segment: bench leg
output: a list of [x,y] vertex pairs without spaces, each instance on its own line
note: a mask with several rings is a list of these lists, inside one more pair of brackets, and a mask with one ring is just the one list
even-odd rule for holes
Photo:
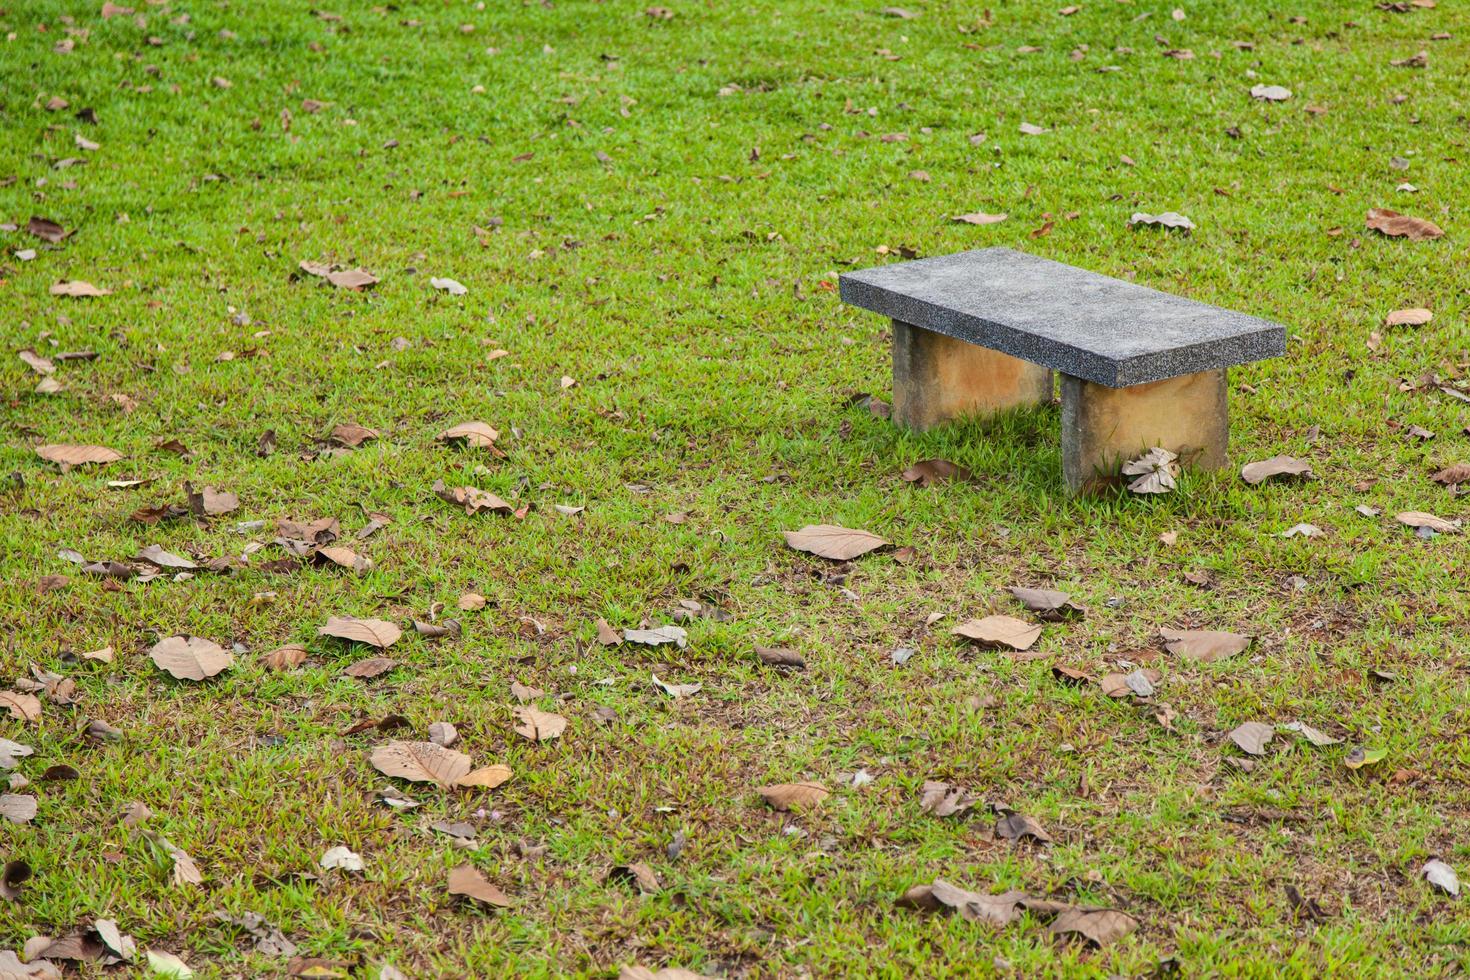
[[1179,454],[1181,464],[1200,469],[1219,469],[1227,464],[1228,427],[1226,370],[1219,369],[1123,388],[1112,388],[1065,375],[1061,382],[1063,469],[1068,489],[1076,493],[1122,484],[1121,465],[1157,446]]
[[1005,408],[1047,402],[1053,397],[1052,372],[1047,368],[893,319],[893,420],[917,432],[961,416],[989,414]]

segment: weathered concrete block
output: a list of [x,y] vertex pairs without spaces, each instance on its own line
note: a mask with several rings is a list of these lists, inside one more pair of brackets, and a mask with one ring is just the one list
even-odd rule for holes
[[1157,446],[1179,454],[1181,464],[1200,469],[1218,469],[1227,465],[1228,421],[1226,370],[1222,368],[1124,388],[1115,388],[1064,375],[1061,382],[1063,471],[1067,485],[1075,494],[1122,483],[1119,471],[1123,463]]
[[1047,368],[899,321],[893,320],[893,420],[918,432],[958,417],[989,414],[1001,409],[1049,401],[1053,392],[1053,375]]

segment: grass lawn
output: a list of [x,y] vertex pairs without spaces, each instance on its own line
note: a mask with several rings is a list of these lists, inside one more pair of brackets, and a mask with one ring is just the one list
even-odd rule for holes
[[[200,976],[285,975],[289,961],[215,916],[258,913],[309,956],[370,976],[614,976],[629,963],[732,977],[1136,975],[1176,964],[1186,976],[1450,975],[1470,966],[1470,914],[1419,875],[1429,857],[1470,869],[1466,535],[1416,536],[1395,513],[1470,514],[1430,473],[1470,457],[1470,406],[1422,379],[1463,385],[1469,364],[1467,231],[1453,203],[1470,195],[1464,90],[1470,15],[1453,0],[1399,14],[1368,3],[1163,3],[907,2],[908,18],[855,2],[637,3],[132,0],[136,14],[37,0],[0,12],[0,221],[0,400],[0,667],[15,691],[49,677],[37,721],[5,716],[0,736],[35,748],[15,764],[37,816],[4,827],[2,859],[27,861],[35,875],[0,911],[0,950],[109,918],[144,949],[180,954]],[[1174,495],[1068,499],[1061,478],[1056,404],[910,436],[849,398],[889,394],[888,324],[837,301],[839,271],[998,243],[1286,323],[1289,355],[1230,372],[1235,463],[1286,453],[1311,461],[1316,480],[1248,487],[1234,470],[1186,477]],[[1053,936],[1039,913],[1001,928],[895,906],[905,888],[934,880],[1127,911],[1137,931],[1099,949]],[[447,790],[382,776],[368,756],[393,739],[423,740],[433,722],[452,722],[474,763],[512,769],[499,788]],[[1011,585],[1057,587],[1090,607],[1085,619],[1045,624],[1035,658],[979,648],[949,633],[960,620],[1021,610]],[[877,552],[843,566],[785,548],[780,532],[812,523],[868,529],[917,555]],[[371,569],[299,562],[276,543],[277,522],[325,518]],[[1098,675],[1154,666],[1174,732],[1139,704],[1055,679],[1054,664]],[[147,654],[174,633],[235,648],[235,665],[203,683],[172,679]],[[359,680],[342,669],[378,652],[317,633],[332,615],[399,623],[391,673]],[[1256,638],[1241,656],[1196,664],[1162,650],[1160,627],[1233,630]],[[95,576],[58,553],[126,562],[151,544],[201,565],[191,576]],[[670,624],[684,599],[725,613],[686,620],[688,647],[598,644],[597,619],[619,629]],[[1304,722],[1344,741],[1320,748],[1282,732],[1248,772],[1227,733],[1243,722]],[[232,513],[139,523],[136,509],[185,501],[185,481],[239,495]],[[544,691],[530,705],[569,719],[561,738],[536,743],[515,732],[513,682]],[[468,861],[515,902],[509,909],[472,908],[447,893],[449,871]],[[1413,242],[1364,229],[1372,206],[1435,220],[1446,237]],[[435,496],[434,481],[494,492],[525,515],[466,514]],[[107,445],[125,458],[63,472],[34,452],[42,443]],[[755,788],[806,780],[833,791],[818,807],[776,813]],[[969,817],[922,813],[919,788],[932,778],[976,794]],[[934,456],[968,467],[976,482],[913,488],[900,471]],[[495,427],[503,453],[437,445],[435,434],[472,419]],[[1051,843],[997,837],[992,803],[1036,818]],[[370,270],[381,282],[359,293],[300,270],[300,261]],[[1189,216],[1194,234],[1126,226],[1134,210]],[[754,644],[799,650],[808,669],[782,673],[757,661]],[[646,862],[662,886],[643,896],[607,872]],[[351,422],[380,433],[352,451],[331,446],[327,433]],[[194,858],[203,883],[178,882],[164,839]],[[274,671],[263,656],[287,643],[306,648],[300,667]],[[362,855],[359,874],[318,866],[338,844]],[[15,354],[26,347],[53,361],[58,392]],[[25,231],[33,214],[75,233],[53,244]],[[100,299],[49,295],[63,279],[112,290]],[[1432,308],[1428,325],[1385,327],[1389,311]],[[462,634],[430,639],[408,624],[449,617]],[[469,848],[430,827],[441,820],[475,825]],[[343,734],[358,721],[393,715],[407,725]],[[1387,750],[1380,763],[1348,769],[1352,748]],[[983,228],[950,220],[976,210],[1010,216]],[[1317,922],[1286,898],[1289,885],[1322,907]],[[1252,100],[1255,84],[1287,86],[1286,102]],[[118,818],[136,800],[154,815],[132,829]],[[649,676],[703,690],[675,700]],[[87,738],[92,719],[120,729],[118,740]],[[1280,537],[1299,521],[1322,527],[1319,538]],[[76,656],[111,645],[111,663]]]

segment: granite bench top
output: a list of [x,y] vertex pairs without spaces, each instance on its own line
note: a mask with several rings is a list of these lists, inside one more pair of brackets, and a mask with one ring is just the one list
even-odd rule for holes
[[870,268],[840,275],[840,296],[845,302],[927,329],[1110,387],[1125,387],[1285,354],[1285,328],[1279,324],[1002,247],[994,247]]

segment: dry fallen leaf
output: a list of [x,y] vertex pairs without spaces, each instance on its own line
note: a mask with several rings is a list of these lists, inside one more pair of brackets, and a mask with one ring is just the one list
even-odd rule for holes
[[306,660],[307,652],[303,646],[293,644],[279,647],[262,655],[263,662],[271,669],[277,671],[284,671],[293,669],[301,665]]
[[374,657],[352,663],[342,670],[344,675],[360,679],[370,679],[382,675],[397,666],[397,661],[384,657]]
[[72,281],[62,281],[54,284],[49,288],[50,295],[78,298],[87,298],[108,296],[113,292],[109,289],[100,288],[86,281],[76,280]]
[[1239,748],[1251,755],[1260,756],[1265,755],[1265,748],[1274,738],[1275,733],[1273,727],[1257,722],[1246,722],[1230,732],[1229,737]]
[[946,817],[966,813],[981,797],[960,787],[943,782],[930,780],[924,783],[921,791],[920,806],[922,811],[938,817]]
[[976,212],[952,216],[952,220],[974,225],[987,225],[1002,222],[1008,218],[1008,214],[1004,213],[992,214],[981,212]]
[[644,645],[655,646],[672,643],[682,650],[687,646],[688,633],[683,627],[672,625],[665,625],[650,629],[628,629],[623,631],[622,641]]
[[415,742],[393,741],[374,749],[370,757],[371,764],[382,774],[415,782],[432,782],[443,788],[470,786],[493,788],[511,777],[510,770],[504,766],[490,766],[472,770],[470,756],[431,742]]
[[212,677],[233,665],[234,655],[212,641],[198,637],[178,635],[166,638],[153,646],[148,655],[158,667],[176,678],[199,681]]
[[1166,211],[1156,215],[1143,212],[1134,212],[1128,220],[1127,224],[1131,227],[1144,226],[1152,226],[1181,229],[1187,232],[1195,229],[1196,225],[1187,217],[1176,212]]
[[759,661],[769,666],[782,667],[789,667],[803,670],[806,666],[805,658],[798,652],[787,648],[774,648],[762,646],[758,644],[753,647]]
[[107,464],[124,458],[122,453],[107,447],[91,445],[50,444],[37,447],[35,451],[43,459],[57,464],[64,470],[78,466],[94,464]]
[[903,470],[900,477],[907,482],[914,483],[921,487],[928,487],[940,482],[957,481],[966,482],[973,479],[972,474],[963,467],[946,460],[936,458],[922,460]]
[[367,644],[383,650],[395,643],[402,635],[401,629],[391,622],[375,619],[359,619],[351,617],[331,616],[326,624],[318,629],[319,634]]
[[461,596],[457,601],[456,606],[462,611],[475,611],[481,609],[486,605],[487,601],[485,597],[477,593],[469,592]]
[[1053,934],[1078,934],[1100,947],[1120,939],[1134,931],[1138,925],[1137,920],[1123,912],[1109,909],[1071,909],[1061,912],[1048,929]]
[[632,864],[612,866],[605,880],[611,884],[631,885],[641,894],[656,894],[661,888],[660,882],[652,869],[645,863],[640,862]]
[[698,693],[702,690],[702,683],[671,684],[660,679],[657,674],[651,674],[652,680],[654,685],[676,700]]
[[378,278],[372,274],[360,268],[348,270],[332,271],[325,274],[325,279],[335,287],[358,291],[371,287],[379,282]]
[[471,486],[449,488],[440,480],[435,482],[432,489],[442,500],[462,508],[466,514],[472,516],[484,510],[502,514],[511,514],[515,512],[511,504],[494,494]]
[[533,707],[514,707],[513,712],[521,723],[513,727],[517,733],[534,742],[547,741],[558,737],[565,731],[568,721],[565,717],[553,713],[541,711]]
[[468,291],[466,287],[452,278],[431,277],[430,284],[434,289],[440,290],[455,296],[465,295]]
[[800,808],[811,807],[821,803],[831,793],[822,784],[813,782],[801,782],[790,784],[777,784],[758,788],[757,791],[774,810],[786,812],[794,806]]
[[1256,99],[1266,101],[1283,101],[1291,98],[1291,91],[1282,86],[1257,84],[1250,91],[1251,96]]
[[992,615],[979,619],[972,619],[953,628],[950,633],[967,638],[989,647],[1007,647],[1019,651],[1028,650],[1041,635],[1041,627],[1010,616]]
[[13,691],[0,691],[0,711],[8,712],[10,716],[20,721],[29,722],[39,721],[41,715],[41,703],[35,695],[28,693]]
[[1086,607],[1072,601],[1069,593],[1053,590],[1022,587],[1008,587],[1007,589],[1027,610],[1039,614],[1041,618],[1056,621],[1083,617],[1086,613]]
[[35,798],[27,795],[5,793],[0,795],[0,817],[18,824],[26,823],[35,817],[37,810],[37,802]]
[[1431,476],[1431,480],[1446,486],[1452,486],[1464,483],[1470,483],[1470,463],[1456,463],[1441,469]]
[[810,553],[833,560],[844,561],[856,558],[888,544],[886,540],[869,532],[825,524],[821,525],[806,525],[798,531],[782,532],[786,543],[792,549]]
[[1017,840],[1028,836],[1042,842],[1050,842],[1052,838],[1035,818],[1009,810],[998,817],[995,827],[996,835],[1011,840]]
[[1384,321],[1387,326],[1419,326],[1429,323],[1432,318],[1432,312],[1425,308],[1408,308],[1394,311],[1388,314]]
[[1453,868],[1443,861],[1436,859],[1430,859],[1421,869],[1421,875],[1433,886],[1443,892],[1452,896],[1458,896],[1460,889],[1459,879]]
[[1455,533],[1461,528],[1461,521],[1445,519],[1426,512],[1409,511],[1396,514],[1396,519],[1401,523],[1414,528],[1426,528],[1438,533]]
[[1169,628],[1161,628],[1160,633],[1165,641],[1165,646],[1168,651],[1184,658],[1201,662],[1212,662],[1241,653],[1248,648],[1253,639],[1249,636],[1221,631],[1195,630],[1177,630]]
[[479,421],[471,421],[456,425],[436,435],[435,440],[448,445],[461,445],[466,447],[491,449],[498,455],[504,455],[494,446],[499,437],[499,432],[487,424]]
[[189,482],[184,483],[189,510],[198,518],[223,515],[238,509],[240,502],[238,496],[228,491],[220,491],[212,486],[206,486],[197,493]]
[[319,860],[319,865],[323,868],[329,870],[341,870],[349,872],[361,872],[364,868],[364,862],[360,855],[343,845],[339,845],[331,848],[324,852]]
[[334,426],[329,435],[329,439],[339,445],[350,448],[357,448],[365,442],[379,438],[381,434],[376,430],[353,423],[344,423]]
[[1000,926],[1008,925],[1017,919],[1027,900],[1026,892],[1014,890],[994,895],[963,889],[937,878],[932,884],[923,884],[910,887],[897,902],[899,906],[929,911],[953,911],[968,921]]
[[1441,238],[1444,233],[1438,226],[1428,220],[1405,215],[1388,209],[1372,208],[1367,212],[1366,227],[1370,230],[1375,230],[1386,236],[1395,237],[1404,237],[1412,241]]
[[463,864],[451,871],[448,881],[448,890],[450,895],[466,898],[487,906],[505,908],[513,906],[514,902],[500,888],[488,881],[482,873],[469,864]]
[[1293,457],[1282,455],[1255,462],[1249,463],[1242,467],[1241,476],[1248,484],[1257,485],[1271,478],[1306,478],[1313,474],[1309,463]]

